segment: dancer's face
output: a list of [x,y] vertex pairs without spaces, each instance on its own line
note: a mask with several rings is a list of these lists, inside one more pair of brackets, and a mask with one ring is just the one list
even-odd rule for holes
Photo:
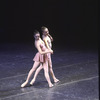
[[40,36],[40,34],[38,32],[37,34],[35,34],[34,38],[36,39],[34,40],[39,40]]
[[43,36],[44,34],[45,36],[49,34],[49,32],[47,28],[45,28],[43,32]]

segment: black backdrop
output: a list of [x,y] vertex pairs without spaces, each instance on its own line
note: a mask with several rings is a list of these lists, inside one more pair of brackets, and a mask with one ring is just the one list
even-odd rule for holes
[[19,0],[19,1],[12,0],[8,0],[4,1],[2,0],[1,5],[1,13],[0,40],[1,43],[10,43],[8,42],[15,43],[30,43],[34,41],[33,36],[33,31],[36,29],[40,31],[41,26],[45,26],[49,28],[50,32],[54,39],[54,44],[59,45],[63,45],[63,43],[67,45],[82,46],[82,45],[87,46],[97,46],[97,4],[96,0],[92,1],[94,0],[31,0],[23,1]]

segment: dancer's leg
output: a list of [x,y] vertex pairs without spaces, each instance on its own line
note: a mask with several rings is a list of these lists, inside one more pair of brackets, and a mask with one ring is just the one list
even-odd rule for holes
[[37,76],[42,69],[43,69],[43,65],[41,64],[37,69],[31,82],[29,83],[32,85],[33,85],[35,81]]
[[59,80],[55,77],[52,66],[51,53],[50,56],[48,63],[50,72],[52,77],[54,81],[54,82],[58,82]]
[[21,87],[25,87],[29,81],[29,80],[33,73],[36,69],[40,63],[41,62],[34,62],[32,69],[29,71],[28,76],[26,80],[21,86]]
[[43,63],[44,74],[47,81],[49,85],[49,87],[53,87],[53,84],[51,82],[48,71],[48,61],[44,62],[46,63]]

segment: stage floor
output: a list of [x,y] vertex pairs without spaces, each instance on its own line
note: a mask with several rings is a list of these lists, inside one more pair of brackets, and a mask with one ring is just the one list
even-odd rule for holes
[[52,55],[52,59],[54,72],[56,76],[60,81],[61,82],[55,83],[53,81],[51,77],[51,80],[55,87],[49,88],[46,80],[43,73],[44,73],[42,69],[41,72],[40,72],[33,86],[29,86],[29,83],[26,88],[21,88],[20,86],[25,80],[29,71],[32,67],[33,63],[33,58],[36,52],[37,52],[34,46],[35,45],[23,44],[1,44],[0,51],[0,100],[99,100],[99,94],[98,77],[99,79],[98,72],[98,52],[96,49],[86,48],[80,48],[82,49],[76,48],[67,48],[53,47],[54,49],[54,54]]

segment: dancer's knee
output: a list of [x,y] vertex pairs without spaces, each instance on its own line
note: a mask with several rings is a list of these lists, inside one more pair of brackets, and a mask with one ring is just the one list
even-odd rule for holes
[[52,64],[50,64],[49,67],[49,69],[52,69]]

